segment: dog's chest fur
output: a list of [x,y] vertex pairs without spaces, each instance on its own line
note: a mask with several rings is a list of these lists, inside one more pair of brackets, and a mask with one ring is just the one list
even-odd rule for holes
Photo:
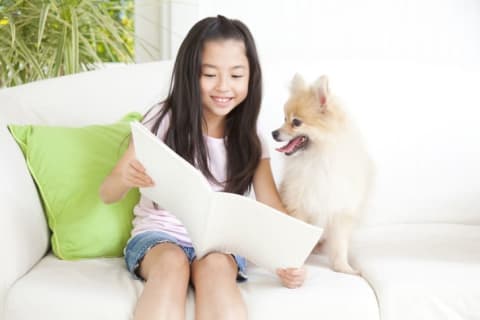
[[285,160],[284,174],[280,190],[283,202],[292,215],[306,221],[324,227],[330,215],[338,213],[347,213],[356,215],[362,205],[368,188],[370,169],[370,160],[360,141],[358,141],[353,137],[341,137],[330,143],[314,148],[309,148],[300,154],[289,157]]

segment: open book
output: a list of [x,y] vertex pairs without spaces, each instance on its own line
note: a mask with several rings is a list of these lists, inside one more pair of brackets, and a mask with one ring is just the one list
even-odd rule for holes
[[213,191],[209,183],[203,174],[171,149],[139,122],[131,122],[132,134],[136,157],[143,165],[155,184],[153,187],[139,189],[142,194],[173,214],[184,224],[191,239],[198,258],[212,251],[230,252],[242,255],[255,264],[271,270],[288,267],[301,267],[322,234],[323,229],[308,224],[250,198],[236,194]]

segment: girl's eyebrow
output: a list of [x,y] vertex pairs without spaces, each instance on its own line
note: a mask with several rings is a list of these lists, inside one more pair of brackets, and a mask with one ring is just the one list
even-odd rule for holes
[[[208,64],[202,64],[202,67],[212,68],[217,69],[218,67],[214,65],[210,64],[206,63]],[[237,65],[235,66],[234,66],[230,69],[244,69],[247,67],[243,65]]]

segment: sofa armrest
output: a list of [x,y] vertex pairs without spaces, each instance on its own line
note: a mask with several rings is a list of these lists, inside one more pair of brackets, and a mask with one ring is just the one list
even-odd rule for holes
[[27,168],[23,155],[4,124],[0,128],[0,175],[1,179],[0,188],[0,251],[3,257],[2,270],[0,274],[0,319],[3,318],[6,297],[9,289],[13,283],[31,269],[45,254],[48,249],[49,239],[48,229],[40,200],[34,183]]

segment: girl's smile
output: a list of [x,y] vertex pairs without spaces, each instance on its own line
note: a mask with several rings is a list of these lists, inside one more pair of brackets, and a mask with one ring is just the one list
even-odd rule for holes
[[214,106],[211,106],[221,109],[227,110],[231,110],[234,108],[232,107],[231,106],[231,102],[234,101],[234,97],[226,97],[216,96],[212,96],[210,97],[213,102],[214,102]]

